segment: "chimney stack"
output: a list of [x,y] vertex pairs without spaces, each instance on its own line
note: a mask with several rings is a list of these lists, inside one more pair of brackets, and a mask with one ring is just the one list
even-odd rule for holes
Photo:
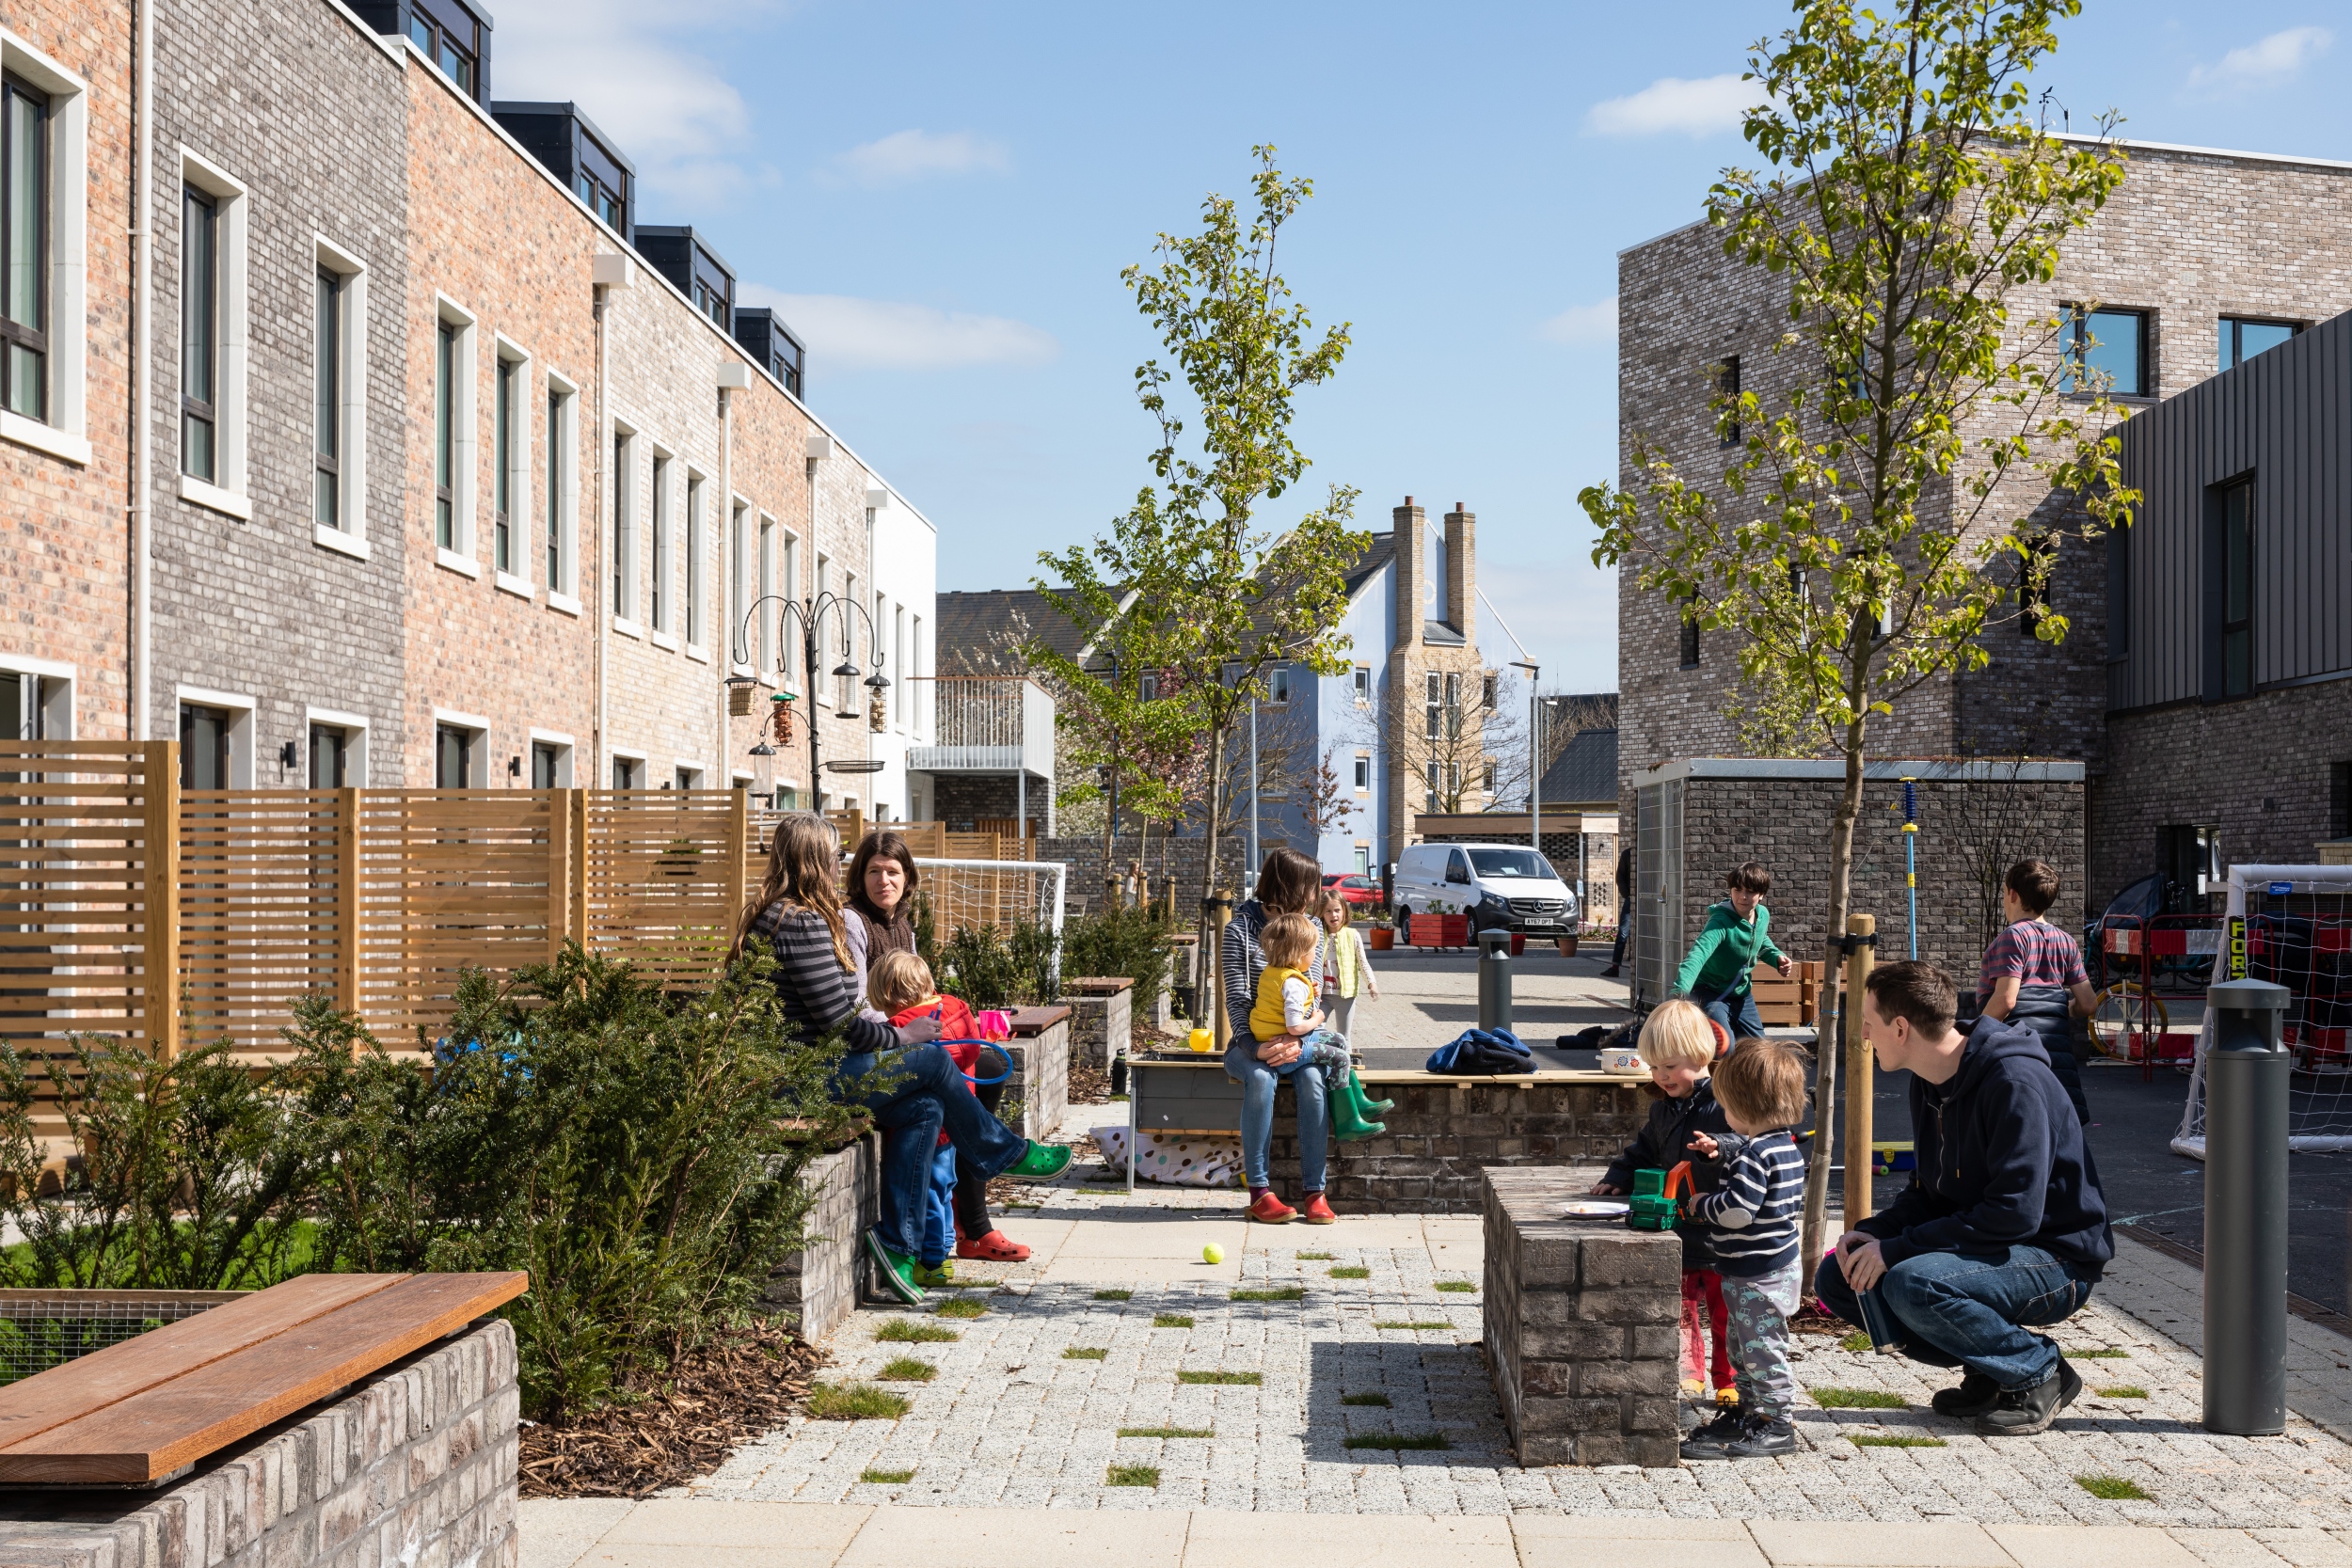
[[1430,563],[1424,511],[1407,495],[1403,505],[1392,509],[1395,614],[1392,641],[1398,648],[1418,645],[1422,636]]
[[1444,620],[1462,634],[1467,643],[1474,647],[1477,641],[1475,626],[1475,582],[1474,515],[1458,501],[1454,510],[1445,515],[1444,560],[1445,602],[1443,608]]

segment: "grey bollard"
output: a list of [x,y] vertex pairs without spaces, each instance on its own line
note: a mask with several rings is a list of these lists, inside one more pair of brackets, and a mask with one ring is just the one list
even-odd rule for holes
[[1510,959],[1510,933],[1503,929],[1486,929],[1477,934],[1480,952],[1478,962],[1478,1027],[1485,1031],[1512,1029],[1512,995]]
[[2292,1055],[2280,1046],[2282,1016],[2290,1002],[2287,988],[2264,981],[2239,980],[2214,985],[2207,995],[2216,1031],[2205,1061],[2206,1116],[2203,1425],[2210,1432],[2238,1435],[2276,1434],[2284,1430],[2287,1333],[2288,1107]]

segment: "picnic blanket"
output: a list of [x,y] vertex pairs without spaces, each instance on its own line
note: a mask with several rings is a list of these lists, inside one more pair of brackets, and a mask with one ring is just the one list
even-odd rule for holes
[[[1207,1188],[1233,1188],[1243,1185],[1243,1157],[1238,1136],[1165,1134],[1146,1132],[1136,1140],[1136,1173],[1138,1180]],[[1114,1171],[1125,1171],[1129,1129],[1122,1124],[1095,1128],[1089,1132]]]

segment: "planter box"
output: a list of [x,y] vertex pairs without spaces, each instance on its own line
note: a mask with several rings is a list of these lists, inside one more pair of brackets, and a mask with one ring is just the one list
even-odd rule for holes
[[1466,948],[1470,945],[1469,918],[1467,914],[1428,915],[1417,913],[1411,917],[1410,942],[1416,946],[1449,948]]
[[1106,1072],[1112,1058],[1126,1052],[1132,1037],[1132,980],[1122,977],[1087,977],[1066,982],[1070,994],[1065,998],[1071,1009],[1071,1060]]
[[1019,1131],[1031,1139],[1044,1141],[1057,1129],[1068,1108],[1068,1075],[1072,1046],[1072,1007],[1062,1005],[1019,1008],[1011,1013],[1012,1038],[1004,1044],[1013,1060],[1014,1069],[1004,1085],[1007,1099],[1019,1098],[1024,1111]]
[[762,1302],[794,1322],[803,1338],[819,1340],[850,1317],[858,1306],[863,1265],[862,1236],[879,1218],[880,1133],[868,1132],[854,1142],[809,1163],[802,1179],[813,1196],[813,1207],[803,1223],[804,1249],[787,1258],[770,1277]]
[[1395,933],[1392,927],[1375,927],[1369,928],[1366,935],[1368,950],[1377,952],[1390,951],[1393,949]]

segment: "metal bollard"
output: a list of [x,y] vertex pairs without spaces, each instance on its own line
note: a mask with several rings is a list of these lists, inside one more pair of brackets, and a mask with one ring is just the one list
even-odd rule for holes
[[2208,997],[2216,1032],[2205,1061],[2207,1115],[2205,1212],[2203,1421],[2206,1431],[2237,1435],[2276,1434],[2283,1430],[2287,1322],[2288,1105],[2292,1055],[2280,1047],[2281,1022],[2290,996],[2284,986],[2239,979],[2212,986]]
[[1512,995],[1510,959],[1511,935],[1507,929],[1491,928],[1479,932],[1480,957],[1478,962],[1478,1027],[1485,1031],[1512,1028]]

